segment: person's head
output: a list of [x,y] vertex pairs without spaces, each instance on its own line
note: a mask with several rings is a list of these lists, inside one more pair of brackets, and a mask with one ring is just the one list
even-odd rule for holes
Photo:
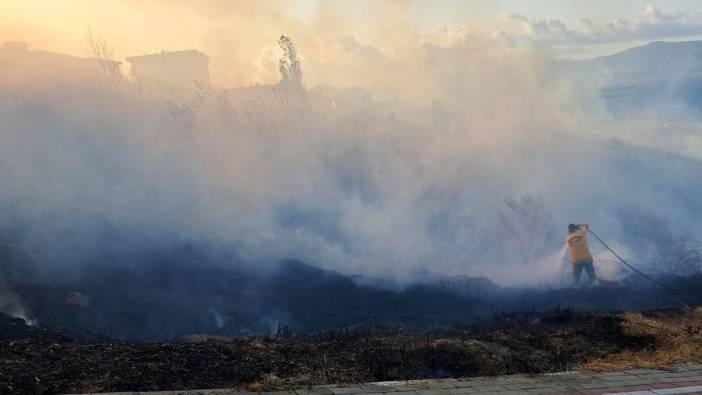
[[577,225],[573,224],[569,224],[568,227],[568,232],[571,233],[572,233],[578,230],[580,228]]

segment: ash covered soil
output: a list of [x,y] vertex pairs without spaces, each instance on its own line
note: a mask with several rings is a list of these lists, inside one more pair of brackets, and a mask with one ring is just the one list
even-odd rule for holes
[[26,326],[22,320],[0,314],[0,392],[12,394],[166,390],[219,388],[245,388],[251,390],[272,390],[321,384],[505,374],[559,371],[585,366],[592,368],[620,367],[623,358],[628,366],[650,366],[684,360],[702,361],[702,308],[652,310],[647,313],[586,313],[566,309],[543,312],[497,314],[482,324],[410,333],[399,327],[359,326],[322,332],[314,335],[289,337],[284,334],[239,338],[192,336],[181,342],[134,342],[76,339],[64,331]]
[[274,333],[282,326],[294,334],[307,334],[362,324],[381,325],[391,323],[424,332],[435,328],[482,322],[497,312],[544,311],[560,308],[599,312],[645,310],[675,306],[681,302],[690,306],[702,305],[702,275],[683,277],[668,275],[658,279],[667,285],[663,290],[635,274],[617,283],[607,283],[595,290],[512,288],[500,287],[486,278],[464,276],[432,279],[401,287],[374,279],[355,277],[323,269],[298,261],[285,261],[269,272],[256,269],[208,266],[195,259],[191,262],[164,260],[152,263],[142,258],[139,265],[92,267],[75,280],[60,282],[14,282],[12,290],[22,301],[29,317],[48,327],[66,328],[115,340],[136,341],[180,341],[185,335],[202,334],[237,337]]
[[[324,384],[560,371],[584,367],[590,369],[616,369],[628,366],[661,366],[678,361],[702,361],[702,309],[685,306],[702,306],[702,276],[659,278],[667,287],[654,288],[634,278],[592,289],[505,289],[479,278],[449,278],[395,290],[296,262],[287,262],[276,272],[264,275],[190,265],[140,266],[132,270],[102,271],[72,283],[52,284],[13,282],[11,291],[19,295],[38,325],[28,326],[23,320],[0,314],[0,394],[39,394],[227,388],[274,390]],[[648,311],[644,313],[626,313],[622,311]]]

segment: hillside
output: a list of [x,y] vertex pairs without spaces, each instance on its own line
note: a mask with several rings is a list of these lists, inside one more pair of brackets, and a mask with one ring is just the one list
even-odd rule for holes
[[607,109],[607,115],[616,119],[628,118],[643,114],[654,119],[696,121],[702,118],[702,41],[674,42],[657,41],[638,47],[631,48],[613,55],[599,57],[594,59],[568,63],[568,68],[577,81],[585,96],[590,96],[595,103],[601,103]]

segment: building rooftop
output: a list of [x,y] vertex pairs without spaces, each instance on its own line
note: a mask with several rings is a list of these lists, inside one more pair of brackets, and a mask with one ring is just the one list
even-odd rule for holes
[[209,60],[208,56],[204,53],[193,49],[188,50],[170,51],[164,51],[156,53],[126,57],[125,60],[129,62],[136,60],[153,58],[157,58],[167,56],[180,56],[184,55],[188,56],[191,55],[202,57],[204,59]]
[[36,49],[30,49],[27,43],[22,41],[15,41],[13,42],[4,42],[0,48],[0,52],[11,55],[25,54],[29,55],[47,57],[54,59],[91,62],[98,61],[116,64],[122,64],[118,61],[109,59],[100,59],[92,57],[80,57],[46,50]]

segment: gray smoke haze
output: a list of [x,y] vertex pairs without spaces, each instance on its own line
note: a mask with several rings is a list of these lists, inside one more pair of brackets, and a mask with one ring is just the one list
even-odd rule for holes
[[502,284],[536,284],[553,280],[561,273],[559,258],[566,224],[586,222],[642,264],[650,264],[662,251],[654,244],[676,239],[699,240],[702,229],[698,220],[702,175],[698,160],[613,139],[589,118],[588,108],[569,73],[545,51],[507,45],[499,40],[470,37],[445,46],[420,43],[388,60],[370,52],[367,56],[378,59],[358,71],[369,77],[355,88],[314,87],[299,94],[282,86],[227,90],[203,88],[183,98],[141,89],[125,79],[111,83],[87,77],[65,84],[56,78],[3,85],[0,96],[0,237],[16,242],[46,277],[71,275],[87,265],[131,265],[128,252],[186,242],[211,246],[232,246],[241,262],[263,267],[282,258],[292,257],[345,273],[390,278],[402,283],[424,279],[428,275],[484,275]]

